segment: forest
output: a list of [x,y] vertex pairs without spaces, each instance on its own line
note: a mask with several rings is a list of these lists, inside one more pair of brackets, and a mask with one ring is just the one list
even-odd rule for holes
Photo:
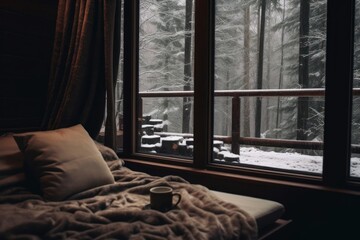
[[[214,92],[225,90],[235,91],[252,90],[325,89],[327,0],[215,0],[214,49]],[[139,36],[139,92],[154,92],[193,91],[195,17],[194,0],[140,0]],[[240,132],[242,137],[251,137],[277,139],[300,140],[323,142],[324,106],[324,94],[311,96],[279,96],[241,97],[240,112]],[[153,119],[163,119],[164,131],[176,133],[193,133],[193,96],[142,98],[143,115],[151,115]],[[231,136],[232,104],[232,96],[216,96],[214,102],[214,135]],[[354,53],[354,88],[360,86],[360,25],[355,24]],[[353,101],[352,144],[359,144],[360,112],[358,105],[360,99],[355,96]],[[322,151],[314,150],[301,151],[310,155],[321,155]],[[291,152],[296,150],[288,148],[270,150]],[[360,1],[356,1],[357,12],[359,11]],[[360,21],[357,13],[356,23]]]

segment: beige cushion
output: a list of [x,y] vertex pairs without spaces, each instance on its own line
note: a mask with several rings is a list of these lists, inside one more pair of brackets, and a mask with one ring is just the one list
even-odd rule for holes
[[114,183],[114,178],[94,142],[83,127],[80,124],[72,127],[48,131],[44,131],[15,134],[14,137],[19,147],[24,154],[26,170],[31,178],[39,187],[45,199],[55,201],[63,200],[76,193],[92,188],[107,184]]
[[249,214],[255,218],[259,229],[260,230],[271,224],[281,217],[284,214],[285,210],[284,206],[280,203],[274,201],[263,199],[228,193],[216,191],[211,190],[216,196],[225,201],[232,203],[236,205],[240,208],[244,210]]
[[0,136],[0,188],[7,187],[7,186],[19,184],[24,182],[25,178],[23,167],[23,156],[18,147],[11,134],[4,136]]

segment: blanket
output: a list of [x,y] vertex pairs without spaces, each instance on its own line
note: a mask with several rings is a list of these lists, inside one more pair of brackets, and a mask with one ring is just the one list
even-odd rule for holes
[[[133,171],[126,167],[117,160],[108,162],[109,167],[113,173],[116,183],[95,188],[76,194],[66,201],[56,202],[47,202],[40,196],[29,192],[26,188],[16,187],[0,192],[0,239],[140,239],[152,239],[156,240],[165,239],[207,240],[212,239],[256,239],[257,228],[255,219],[235,205],[223,201],[216,197],[204,186],[191,184],[182,178],[177,176],[156,177],[140,172]],[[147,207],[149,203],[149,189],[155,186],[169,186],[182,195],[182,199],[177,207],[166,212],[155,211]]]

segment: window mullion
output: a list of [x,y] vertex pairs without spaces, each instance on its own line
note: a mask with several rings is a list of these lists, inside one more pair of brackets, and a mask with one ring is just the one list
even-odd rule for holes
[[353,0],[340,2],[336,1],[328,1],[327,32],[327,46],[326,69],[325,121],[324,140],[324,153],[323,178],[326,185],[333,186],[341,186],[345,184],[348,174],[349,166],[351,135],[351,110],[352,98],[353,66],[353,42],[354,20],[354,12],[355,4]]
[[197,168],[204,168],[212,155],[212,118],[213,99],[212,95],[213,89],[213,80],[212,82],[213,72],[213,16],[214,2],[207,0],[195,0],[195,39],[194,84],[194,166]]

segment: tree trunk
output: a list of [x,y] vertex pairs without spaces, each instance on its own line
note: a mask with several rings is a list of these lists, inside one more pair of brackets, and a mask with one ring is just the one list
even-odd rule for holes
[[[224,118],[225,124],[223,124],[223,126],[222,135],[228,136],[226,135],[230,134],[229,127],[229,121],[231,118],[229,119],[229,114],[230,104],[229,97],[226,97],[225,100],[224,115],[222,117]],[[230,89],[230,77],[229,70],[227,70],[226,73],[226,89]]]
[[[267,29],[268,29],[266,42],[267,42],[266,58],[267,62],[266,71],[266,86],[264,86],[264,88],[269,89],[271,88],[271,66],[272,40],[271,21],[271,11],[269,11],[269,14],[267,24]],[[270,102],[270,98],[266,96],[265,101],[265,105],[264,109],[265,115],[263,118],[264,122],[263,128],[267,130],[268,128],[269,130],[272,123],[269,110]]]
[[[260,11],[261,16],[260,21],[261,21],[260,26],[260,31],[259,42],[258,53],[257,84],[257,89],[262,89],[263,68],[263,64],[264,58],[263,60],[264,50],[265,23],[266,9],[266,0],[262,0],[261,3],[261,13]],[[261,127],[261,99],[259,96],[256,100],[256,104],[255,129],[255,137],[260,137]]]
[[[168,120],[168,116],[169,102],[168,98],[164,98],[163,103],[163,107],[164,111],[163,118],[164,125],[163,126],[163,131],[166,132],[168,131],[168,126],[167,122]],[[165,78],[165,82],[168,83],[169,81],[169,69],[168,71],[169,60],[170,56],[167,54],[165,58],[165,71],[166,73]],[[166,87],[164,87],[164,91],[168,91],[170,90]]]
[[[282,20],[281,39],[281,55],[279,75],[279,79],[278,88],[281,89],[283,84],[284,66],[284,42],[285,26],[284,19],[285,21],[286,5],[286,0],[283,0],[283,5]],[[280,124],[282,116],[281,111],[282,106],[280,97],[278,97],[277,101],[277,105],[276,124],[276,138],[282,137],[281,136],[279,129]]]
[[[191,71],[191,47],[192,35],[191,31],[192,9],[192,0],[186,0],[185,33],[184,59],[184,85],[183,90],[185,91],[189,91],[191,90],[191,86],[190,86],[192,74]],[[188,97],[184,97],[183,100],[183,111],[182,128],[182,132],[185,133],[189,133],[190,129],[191,102],[191,99]]]
[[[243,36],[244,42],[244,53],[243,57],[244,57],[243,61],[244,71],[244,81],[245,89],[250,89],[250,7],[249,5],[245,7],[244,12],[244,38]],[[250,106],[249,99],[248,97],[244,97],[244,112],[243,117],[244,121],[243,128],[243,136],[245,137],[249,137],[250,135]]]
[[[309,54],[309,46],[308,42],[309,28],[310,3],[309,0],[301,0],[300,3],[300,31],[299,36],[300,40],[299,53],[299,85],[303,88],[309,88],[309,64],[308,66],[309,60],[308,56]],[[297,140],[305,140],[307,139],[306,135],[308,114],[309,114],[308,109],[308,97],[298,98],[297,125]]]

